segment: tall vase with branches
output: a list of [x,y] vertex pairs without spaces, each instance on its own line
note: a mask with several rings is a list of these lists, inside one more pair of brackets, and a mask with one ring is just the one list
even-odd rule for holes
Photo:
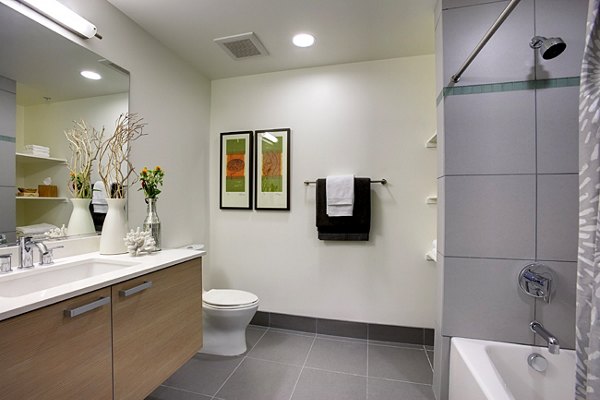
[[77,122],[75,120],[72,128],[64,132],[71,152],[71,157],[69,161],[69,169],[70,175],[68,188],[72,195],[73,210],[68,225],[68,231],[69,235],[74,235],[91,233],[95,232],[95,227],[89,209],[89,205],[92,197],[91,176],[94,161],[97,159],[100,149],[100,145],[102,141],[104,130],[98,131],[96,129],[88,127],[84,120]]
[[116,122],[116,127],[114,133],[101,143],[99,154],[99,174],[109,198],[125,198],[128,180],[132,175],[134,179],[128,184],[134,184],[137,179],[133,165],[130,161],[131,143],[136,140],[145,135],[142,130],[146,125],[141,117],[134,113],[125,113],[120,115]]
[[143,129],[146,125],[141,117],[133,113],[126,113],[120,115],[116,122],[115,132],[101,143],[98,158],[98,171],[108,197],[107,202],[109,209],[103,225],[100,247],[100,254],[120,254],[128,252],[123,238],[127,235],[127,219],[125,213],[126,196],[128,185],[132,185],[137,179],[134,167],[130,160],[131,146],[132,142],[145,135]]

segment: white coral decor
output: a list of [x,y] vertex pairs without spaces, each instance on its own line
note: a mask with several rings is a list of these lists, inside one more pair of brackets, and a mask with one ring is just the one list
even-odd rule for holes
[[135,231],[133,229],[128,233],[124,239],[126,245],[129,253],[132,256],[137,256],[141,252],[145,252],[150,253],[155,250],[155,241],[152,236],[150,231],[142,231],[139,226]]
[[44,233],[49,239],[56,239],[63,238],[67,236],[67,229],[64,224],[63,224],[61,228],[55,228],[48,231]]

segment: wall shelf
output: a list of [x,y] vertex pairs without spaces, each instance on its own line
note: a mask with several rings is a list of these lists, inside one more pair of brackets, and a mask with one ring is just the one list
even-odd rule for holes
[[429,261],[437,262],[437,254],[434,248],[425,254],[425,258],[428,262]]
[[438,196],[436,195],[426,196],[426,204],[437,204],[438,200]]
[[28,154],[24,153],[20,153],[16,152],[16,161],[18,165],[28,165],[35,164],[40,165],[63,164],[67,164],[67,159],[48,157],[41,157]]
[[68,198],[64,197],[32,197],[20,196],[16,196],[17,201],[18,200],[37,201],[59,201],[64,202],[68,201]]
[[[15,156],[16,166],[16,179],[17,187],[36,188],[41,184],[46,177],[50,177],[53,182],[65,182],[68,176],[67,160],[65,158],[43,157],[17,152]],[[51,223],[57,226],[62,224],[67,205],[69,200],[66,196],[62,187],[57,187],[59,197],[45,197],[39,196],[35,197],[15,196],[17,209],[16,218],[16,226],[24,226],[39,222],[38,219],[43,217],[43,222]]]
[[427,148],[437,148],[437,132],[426,141],[425,146]]

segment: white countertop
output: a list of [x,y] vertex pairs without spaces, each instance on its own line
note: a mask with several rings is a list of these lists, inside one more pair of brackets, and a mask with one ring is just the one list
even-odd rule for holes
[[18,278],[25,274],[30,274],[34,271],[41,271],[57,267],[69,263],[92,258],[98,260],[109,260],[120,261],[136,264],[118,270],[60,285],[21,296],[11,297],[2,296],[0,291],[0,320],[2,320],[83,294],[124,281],[205,255],[206,251],[201,251],[185,249],[164,249],[158,252],[134,257],[127,254],[110,256],[101,255],[97,252],[56,259],[54,264],[47,266],[36,266],[32,269],[19,269],[13,268],[13,272],[0,275],[0,282]]

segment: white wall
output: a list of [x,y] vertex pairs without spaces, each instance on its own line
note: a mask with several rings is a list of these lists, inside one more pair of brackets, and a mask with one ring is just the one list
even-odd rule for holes
[[[136,168],[159,165],[166,171],[165,184],[158,203],[158,211],[162,224],[162,239],[164,247],[176,247],[192,242],[206,242],[208,238],[208,141],[210,94],[210,82],[187,63],[183,61],[105,0],[63,0],[64,4],[95,24],[103,38],[84,41],[58,29],[68,37],[126,69],[131,73],[130,84],[130,111],[138,113],[148,124],[145,130],[149,135],[135,142],[132,151],[132,161]],[[130,227],[141,226],[146,212],[142,193],[135,189],[129,191],[128,211]]]
[[[425,203],[425,197],[436,192],[436,152],[423,146],[435,130],[434,56],[415,57],[322,67],[212,81],[210,157],[210,189],[211,243],[205,275],[207,287],[229,287],[250,290],[261,298],[260,310],[316,317],[433,328],[435,309],[435,264],[425,261],[424,256],[435,236],[436,207]],[[219,210],[219,132],[265,129],[291,127],[291,212]],[[315,185],[305,187],[303,180],[344,173],[388,179],[388,186],[372,185],[372,226],[370,242],[326,242],[318,240],[315,224]]]

